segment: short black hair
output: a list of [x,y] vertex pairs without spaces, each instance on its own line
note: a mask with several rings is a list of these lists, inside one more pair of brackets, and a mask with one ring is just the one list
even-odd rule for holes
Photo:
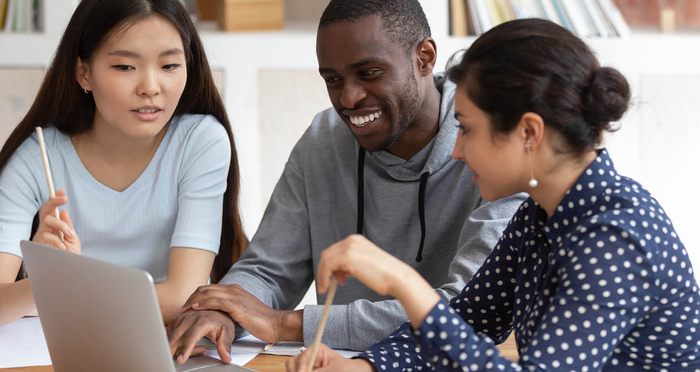
[[319,25],[319,29],[342,21],[354,22],[370,16],[379,15],[382,20],[383,26],[391,39],[399,43],[408,50],[412,49],[419,41],[431,35],[431,30],[424,12],[418,0],[331,0],[322,15]]

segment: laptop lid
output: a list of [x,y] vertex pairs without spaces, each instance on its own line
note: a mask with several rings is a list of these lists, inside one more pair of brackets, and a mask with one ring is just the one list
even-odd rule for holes
[[[38,312],[55,372],[92,371],[149,371],[164,371],[175,372],[175,365],[172,359],[164,326],[151,275],[144,271],[126,267],[67,252],[27,241],[20,241],[21,248]],[[187,370],[189,365],[195,369],[206,371],[250,371],[246,368],[223,364],[214,358],[193,358],[183,366],[178,366],[177,371]]]

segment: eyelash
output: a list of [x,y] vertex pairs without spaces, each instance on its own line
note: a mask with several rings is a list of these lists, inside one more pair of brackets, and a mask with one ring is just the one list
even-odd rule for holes
[[[132,66],[126,65],[113,65],[112,67],[124,72],[130,71],[134,69]],[[181,64],[168,64],[163,66],[163,67],[166,71],[170,71],[181,66]]]
[[462,125],[458,124],[459,125],[455,125],[458,129],[462,131],[462,135],[466,134],[469,130],[468,128]]
[[363,77],[371,77],[376,74],[379,73],[379,70],[373,69],[375,70],[364,70],[360,72],[360,75]]

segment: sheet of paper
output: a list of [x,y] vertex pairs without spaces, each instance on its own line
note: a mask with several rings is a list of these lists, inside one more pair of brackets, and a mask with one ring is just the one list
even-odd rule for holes
[[[29,317],[20,319],[7,325],[0,327],[0,368],[9,368],[52,365],[39,317]],[[244,365],[257,356],[259,352],[236,351],[231,353],[233,364]],[[216,350],[208,350],[207,355],[219,359]]]
[[4,368],[51,365],[51,361],[42,329],[39,318],[35,317],[23,318],[9,324],[0,327],[0,368]]
[[335,351],[337,352],[341,355],[346,358],[352,358],[360,354],[362,352],[357,351],[345,350],[341,350],[337,349]]
[[[41,326],[39,318],[34,317],[20,319],[10,324],[0,327],[0,368],[9,368],[51,365],[51,360]],[[231,354],[233,364],[244,365],[257,356],[268,343],[249,335],[233,342]],[[264,353],[293,356],[304,350],[303,343],[299,342],[281,342],[274,345]],[[206,354],[211,357],[220,359],[213,343],[204,343],[209,349]],[[335,350],[347,358],[360,354],[358,352],[343,350]]]
[[[255,352],[241,352],[231,350],[231,357],[232,359],[231,364],[234,364],[242,366],[249,362],[259,354]],[[216,349],[210,349],[204,354],[210,357],[215,358],[221,360]]]
[[[231,349],[232,353],[255,353],[288,356],[296,356],[305,350],[304,344],[300,342],[284,341],[272,344],[266,351],[264,349],[267,343],[251,335],[248,335],[239,339],[234,342]],[[338,353],[347,358],[351,358],[359,354],[360,352],[345,350],[336,350]],[[200,342],[200,343],[209,349],[209,353],[213,352],[216,353],[216,346],[208,340]]]

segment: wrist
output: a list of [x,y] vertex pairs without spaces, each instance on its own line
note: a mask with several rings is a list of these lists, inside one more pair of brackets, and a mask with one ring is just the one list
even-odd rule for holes
[[352,359],[354,366],[353,365],[353,370],[357,371],[376,372],[377,370],[374,366],[369,360],[362,358],[355,358],[353,359]]
[[389,295],[395,298],[401,302],[408,297],[412,296],[416,290],[425,290],[426,285],[432,292],[432,288],[418,272],[409,265],[405,263],[392,271],[393,274],[390,280]]
[[402,305],[414,329],[418,328],[432,309],[441,299],[432,286],[421,276],[416,271],[409,267],[411,274],[406,274],[403,279],[394,296]]
[[303,310],[297,310],[295,311],[282,311],[279,337],[280,341],[297,341],[302,342],[304,341],[303,334]]

